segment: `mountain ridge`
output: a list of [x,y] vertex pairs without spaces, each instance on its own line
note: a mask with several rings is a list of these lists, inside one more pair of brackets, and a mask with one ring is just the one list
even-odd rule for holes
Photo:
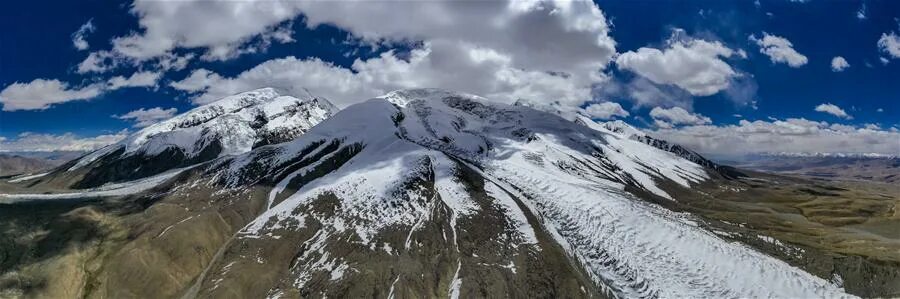
[[239,154],[261,146],[288,141],[305,132],[338,110],[328,100],[307,94],[299,97],[283,95],[276,88],[262,88],[233,95],[199,107],[147,127],[130,135],[118,142],[94,151],[61,166],[31,184],[45,184],[78,189],[99,187],[104,184],[144,178],[177,168],[182,168],[224,156]]

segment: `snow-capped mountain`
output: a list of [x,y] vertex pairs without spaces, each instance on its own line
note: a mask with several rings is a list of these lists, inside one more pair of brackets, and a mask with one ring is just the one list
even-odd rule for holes
[[432,89],[401,90],[347,108],[291,142],[220,160],[208,168],[200,182],[181,185],[176,192],[190,193],[210,185],[230,188],[229,198],[254,196],[246,186],[273,186],[260,198],[262,213],[230,237],[222,252],[194,283],[189,294],[214,297],[226,294],[242,297],[358,297],[366,294],[391,297],[536,295],[571,297],[603,296],[644,297],[831,297],[844,295],[840,287],[748,247],[722,239],[698,226],[691,215],[675,213],[648,202],[648,198],[675,201],[670,192],[717,178],[716,172],[672,153],[619,134],[578,124],[558,116],[526,107],[497,104],[476,96]]
[[88,154],[58,169],[45,180],[61,179],[75,188],[96,187],[106,183],[138,179],[176,168],[185,167],[224,156],[243,153],[260,146],[288,141],[305,132],[338,110],[325,99],[308,94],[297,96],[285,95],[273,88],[263,88],[230,96],[196,108],[172,118],[150,126],[130,135],[123,140]]
[[[79,276],[53,270],[46,283],[91,286],[77,293],[100,297],[163,297],[167,298],[224,297],[253,298],[363,297],[416,298],[424,297],[703,298],[763,297],[801,298],[848,297],[838,282],[826,280],[709,229],[701,217],[665,208],[700,186],[727,180],[717,169],[684,157],[682,153],[634,137],[638,130],[612,123],[600,124],[585,118],[570,119],[522,105],[502,105],[477,96],[436,89],[399,90],[343,109],[287,142],[254,147],[261,137],[247,133],[241,142],[215,141],[228,146],[194,168],[172,170],[131,183],[108,185],[83,194],[36,194],[36,199],[114,196],[136,198],[141,210],[114,224],[105,248],[92,255],[104,265]],[[210,113],[251,122],[261,113],[266,120],[277,119],[265,109],[278,97],[263,90],[224,99],[221,106],[245,108],[210,108]],[[105,163],[104,156],[159,152],[158,134],[139,134],[67,167],[77,171]],[[183,116],[150,128],[155,132],[175,132],[186,122],[194,127],[210,121],[223,124],[242,123],[198,116]],[[187,155],[203,156],[202,137],[175,147]],[[322,119],[333,110],[322,108]],[[257,104],[228,104],[249,101]]]

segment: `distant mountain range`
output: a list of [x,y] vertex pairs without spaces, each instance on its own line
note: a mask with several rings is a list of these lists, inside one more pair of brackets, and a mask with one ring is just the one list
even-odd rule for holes
[[900,156],[878,153],[845,153],[823,152],[808,153],[800,152],[780,152],[776,153],[761,153],[754,156],[767,157],[813,157],[836,158],[862,158],[885,159],[898,159]]
[[0,152],[0,176],[26,175],[48,170],[86,154],[83,152],[78,152],[60,151],[58,152]]
[[900,183],[900,157],[881,154],[849,154],[827,153],[767,153],[765,154],[749,155],[739,160],[734,160],[726,162],[741,168],[787,174],[800,175],[824,179],[845,180],[862,180],[891,183]]
[[0,176],[7,176],[21,174],[28,174],[52,168],[58,164],[54,165],[54,164],[44,159],[31,158],[18,155],[0,153]]

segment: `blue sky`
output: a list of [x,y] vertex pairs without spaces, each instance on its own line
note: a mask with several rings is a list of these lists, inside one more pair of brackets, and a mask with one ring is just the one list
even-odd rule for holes
[[[603,1],[565,5],[549,3],[524,8],[450,4],[412,5],[407,2],[371,2],[353,7],[328,3],[255,6],[249,1],[219,4],[182,2],[177,15],[165,12],[169,2],[138,1],[14,2],[0,13],[0,104],[0,150],[91,149],[150,123],[227,94],[268,85],[284,88],[307,88],[343,107],[397,87],[443,87],[481,94],[508,103],[518,98],[558,103],[573,109],[588,108],[598,120],[620,119],[709,153],[734,151],[732,135],[763,130],[740,138],[766,140],[745,151],[808,151],[900,153],[898,129],[900,105],[900,43],[900,4],[896,1],[665,1]],[[106,62],[89,71],[85,68],[88,55],[106,55]],[[815,146],[780,142],[798,136],[817,141]],[[838,72],[832,68],[833,58],[840,56],[850,65]],[[187,62],[182,66],[164,65],[178,58]],[[218,7],[234,15],[213,15]],[[76,46],[81,27],[85,44]],[[777,58],[760,52],[768,47]],[[851,143],[875,144],[870,146],[846,146]]]

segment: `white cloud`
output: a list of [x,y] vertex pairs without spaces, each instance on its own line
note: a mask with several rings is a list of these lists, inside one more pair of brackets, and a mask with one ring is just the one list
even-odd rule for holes
[[840,72],[844,70],[845,69],[850,67],[849,63],[844,58],[840,56],[837,56],[832,59],[831,64],[831,68],[833,72]]
[[111,78],[106,82],[91,83],[80,87],[71,87],[68,83],[55,79],[36,79],[27,83],[16,82],[5,87],[0,93],[0,101],[3,105],[3,111],[28,110],[37,110],[46,109],[55,104],[79,100],[89,100],[109,91],[129,87],[155,87],[162,74],[163,73],[142,71],[133,73],[130,77],[118,76]]
[[374,86],[364,85],[362,75],[354,74],[351,70],[338,67],[315,58],[304,60],[289,57],[287,58],[269,60],[232,78],[225,78],[213,72],[203,69],[195,70],[186,79],[170,83],[172,87],[181,90],[198,93],[192,101],[196,104],[205,104],[226,96],[245,91],[263,87],[276,87],[292,93],[302,93],[305,87],[315,95],[324,97],[341,106],[361,101],[382,94],[385,90],[376,90]]
[[[135,66],[142,66],[141,62],[130,59],[120,53],[113,51],[101,50],[92,52],[82,61],[77,66],[76,72],[80,74],[93,73],[103,73],[117,68],[122,65]],[[190,53],[183,55],[179,55],[167,53],[154,58],[153,68],[163,71],[174,70],[178,71],[184,69],[187,65],[196,55]]]
[[897,142],[900,138],[900,132],[889,130],[833,124],[811,121],[804,119],[791,118],[784,120],[762,121],[752,121],[742,120],[736,125],[725,125],[717,126],[709,125],[689,126],[670,129],[664,128],[649,132],[653,135],[685,146],[703,153],[733,156],[750,153],[781,152],[867,153],[900,154],[900,146]]
[[183,68],[187,61],[171,58],[193,58],[193,54],[186,56],[178,56],[172,53],[177,49],[195,49],[206,50],[201,58],[205,60],[228,60],[247,53],[258,53],[264,51],[272,44],[293,42],[290,20],[299,15],[299,1],[211,1],[193,0],[172,2],[149,0],[135,0],[130,11],[139,18],[140,32],[132,32],[127,35],[111,39],[112,49],[93,52],[78,65],[78,73],[104,72],[122,65],[131,65],[136,66],[148,61],[155,61],[163,70]]
[[117,67],[121,63],[121,59],[117,59],[113,53],[108,51],[98,51],[94,52],[91,52],[83,61],[79,63],[76,72],[82,74],[93,72],[102,73]]
[[630,114],[625,110],[622,107],[619,103],[611,102],[604,102],[602,103],[592,104],[585,108],[585,112],[592,118],[598,118],[604,120],[608,120],[617,117],[628,117]]
[[28,83],[21,83],[17,82],[9,85],[0,92],[0,101],[3,105],[3,111],[46,109],[54,104],[77,100],[85,100],[93,98],[99,95],[103,92],[103,84],[97,83],[81,87],[72,88],[67,83],[54,79],[36,79]]
[[89,43],[85,40],[86,34],[93,33],[96,29],[91,20],[82,25],[77,31],[72,34],[72,41],[75,48],[79,50],[87,50],[89,47]]
[[114,134],[107,134],[90,137],[80,137],[72,133],[67,133],[59,135],[50,134],[22,133],[12,140],[0,139],[0,151],[5,152],[39,152],[62,151],[90,151],[118,141],[126,137],[128,132],[124,130]]
[[880,50],[895,59],[900,58],[900,37],[894,31],[889,33],[883,33],[877,43]]
[[[206,69],[196,69],[187,77],[180,81],[175,81],[169,84],[173,88],[191,93],[202,91],[205,91],[215,83],[220,83],[223,79],[221,76]],[[209,100],[196,99],[194,103],[204,103],[219,97],[220,94],[214,93]]]
[[656,84],[645,78],[639,76],[626,83],[621,83],[616,80],[611,80],[603,85],[599,90],[602,98],[609,98],[624,97],[632,101],[635,107],[651,107],[662,106],[666,107],[675,106],[686,108],[691,108],[693,104],[693,96],[688,92],[678,87],[671,85],[662,85]]
[[421,87],[439,87],[482,95],[499,101],[510,102],[523,98],[539,101],[558,101],[570,106],[576,106],[591,98],[592,85],[600,79],[586,74],[564,74],[522,69],[515,66],[511,57],[490,49],[478,47],[470,44],[433,41],[411,51],[406,59],[402,59],[390,51],[372,59],[355,61],[350,69],[339,67],[315,58],[303,60],[292,57],[270,60],[229,79],[204,69],[196,70],[185,79],[171,84],[173,88],[198,93],[193,102],[200,104],[242,91],[269,86],[301,93],[304,87],[317,95],[325,97],[341,107],[380,95],[395,89]]
[[107,90],[114,90],[125,87],[155,87],[162,74],[161,72],[140,71],[142,72],[136,72],[127,78],[120,76],[116,76],[108,80]]
[[177,110],[176,108],[163,109],[160,107],[153,107],[155,108],[145,109],[143,108],[131,111],[123,115],[113,115],[114,118],[125,120],[129,120],[135,122],[134,127],[139,128],[147,127],[160,121],[168,119],[172,117],[176,114]]
[[615,42],[608,36],[609,28],[604,13],[591,1],[410,1],[398,6],[396,2],[383,1],[367,2],[363,5],[351,2],[326,2],[311,1],[302,3],[308,25],[333,24],[369,41],[388,40],[398,41],[411,40],[469,44],[473,47],[492,50],[509,58],[512,66],[523,69],[543,71],[557,71],[582,76],[584,72],[595,72],[606,65],[615,52]]
[[792,43],[785,38],[773,35],[763,32],[763,38],[759,39],[754,35],[750,35],[749,39],[757,44],[760,48],[760,52],[768,56],[773,63],[785,63],[794,68],[805,65],[808,61],[807,57],[801,54],[794,49]]
[[190,61],[196,56],[191,53],[180,56],[172,54],[165,55],[160,58],[157,64],[161,70],[165,71],[172,70],[179,71],[185,68]]
[[136,0],[131,11],[138,16],[142,31],[114,39],[112,50],[95,52],[79,66],[79,72],[104,71],[128,61],[146,61],[171,54],[175,49],[198,49],[206,51],[200,59],[228,59],[241,53],[263,51],[269,43],[293,41],[288,24],[301,20],[310,28],[326,24],[347,30],[355,41],[380,45],[388,45],[397,43],[421,45],[407,56],[399,57],[393,53],[354,63],[352,69],[340,68],[312,59],[301,61],[290,57],[266,62],[225,82],[228,86],[207,88],[196,102],[208,101],[229,91],[236,91],[258,85],[285,85],[325,90],[305,83],[320,82],[320,78],[303,78],[295,70],[269,82],[262,81],[262,72],[287,64],[298,64],[316,71],[315,76],[332,76],[351,81],[349,88],[324,81],[325,86],[334,87],[334,91],[319,92],[340,97],[336,102],[360,101],[354,96],[374,96],[383,91],[405,87],[441,87],[479,93],[487,96],[501,94],[510,98],[527,97],[537,100],[561,100],[574,106],[590,99],[590,88],[608,79],[603,72],[615,52],[615,42],[609,35],[609,26],[603,12],[591,1],[417,1],[399,2],[239,1],[181,1],[170,3],[148,0]]
[[[177,48],[197,48],[206,49],[209,58],[232,57],[231,52],[236,51],[256,37],[271,31],[277,30],[280,24],[293,18],[299,14],[300,1],[175,1],[135,0],[131,7],[131,13],[138,16],[141,31],[112,39],[113,51],[125,57],[139,61],[144,61],[165,55]],[[285,39],[275,39],[280,42]]]
[[216,46],[211,47],[199,58],[206,61],[224,61],[232,59],[245,54],[259,53],[264,52],[275,42],[282,43],[289,43],[295,41],[292,36],[293,31],[291,29],[292,23],[288,21],[285,25],[276,27],[270,31],[261,33],[254,41],[245,43],[239,46],[232,45]]
[[852,119],[853,117],[849,115],[841,108],[833,104],[829,103],[824,103],[815,107],[815,111],[827,113],[836,116],[840,118],[848,119]]
[[716,41],[712,42],[698,39],[690,39],[684,40],[676,38],[678,31],[667,42],[668,48],[662,50],[644,47],[634,51],[625,52],[617,57],[616,62],[619,68],[632,71],[658,84],[670,84],[675,85],[697,96],[708,96],[727,88],[732,79],[738,75],[722,58],[727,58],[733,55],[741,56],[740,52],[736,52]]
[[661,128],[671,128],[678,125],[702,125],[711,123],[711,119],[702,115],[692,113],[680,107],[674,107],[667,109],[659,107],[655,107],[650,111],[650,115],[654,120],[655,125]]
[[867,18],[866,14],[867,12],[867,8],[865,4],[865,2],[863,2],[861,6],[857,12],[856,11],[856,16],[859,20],[863,20]]

